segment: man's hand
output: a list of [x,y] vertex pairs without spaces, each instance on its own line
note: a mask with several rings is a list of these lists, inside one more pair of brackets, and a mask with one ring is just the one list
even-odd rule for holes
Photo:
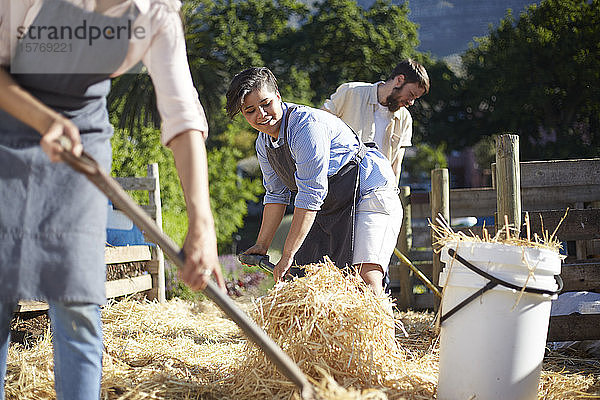
[[213,275],[218,285],[225,294],[226,288],[218,258],[215,236],[206,233],[197,235],[189,233],[184,243],[185,264],[182,270],[180,270],[180,278],[193,290],[203,290],[206,286],[211,275]]

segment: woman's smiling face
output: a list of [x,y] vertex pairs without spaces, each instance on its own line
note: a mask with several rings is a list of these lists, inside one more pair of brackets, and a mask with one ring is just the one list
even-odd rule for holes
[[249,124],[254,128],[277,139],[283,116],[283,111],[281,97],[278,91],[274,91],[262,86],[250,92],[244,98],[241,107],[241,112]]

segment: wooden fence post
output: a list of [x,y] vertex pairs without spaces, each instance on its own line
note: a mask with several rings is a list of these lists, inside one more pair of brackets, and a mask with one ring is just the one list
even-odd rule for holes
[[496,232],[505,225],[505,216],[507,217],[508,223],[513,225],[517,232],[515,234],[517,237],[521,227],[521,209],[520,176],[519,141],[518,135],[505,134],[499,136],[496,140],[496,181],[497,207]]
[[[153,217],[158,227],[162,232],[162,208],[160,192],[160,185],[158,163],[153,163],[148,165],[147,170],[147,176],[156,179],[156,185],[153,191],[149,191],[149,204],[155,206],[155,211]],[[163,303],[166,299],[164,261],[164,255],[162,250],[158,245],[152,250],[156,253],[157,267],[156,282],[152,283],[156,285],[157,291],[156,295],[159,302]]]
[[[412,246],[412,233],[411,216],[410,193],[410,186],[400,186],[400,197],[403,207],[403,216],[402,225],[397,243],[397,247],[400,252],[409,258],[409,253]],[[398,273],[400,284],[400,293],[398,301],[398,308],[401,310],[407,310],[413,303],[413,290],[409,268],[404,263],[400,262],[398,266]]]
[[[439,213],[450,225],[450,208],[449,199],[450,195],[449,182],[449,176],[448,169],[444,168],[442,169],[434,169],[431,173],[431,196],[430,200],[431,206],[431,223],[437,225],[436,220]],[[440,247],[435,245],[436,239],[432,230],[431,234],[433,254],[433,282],[437,287],[439,283],[439,275],[441,271],[440,253],[436,251]],[[440,299],[434,295],[434,310],[437,311],[439,309]]]

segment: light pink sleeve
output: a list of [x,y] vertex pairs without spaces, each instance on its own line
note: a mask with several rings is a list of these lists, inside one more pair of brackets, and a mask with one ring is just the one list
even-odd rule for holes
[[188,64],[183,29],[179,14],[162,6],[152,20],[153,39],[150,47],[143,57],[143,61],[152,79],[156,94],[158,109],[162,119],[161,136],[162,143],[166,144],[177,135],[187,130],[196,130],[201,132],[206,139],[208,132],[208,125],[204,111],[199,101],[197,92],[193,84]]

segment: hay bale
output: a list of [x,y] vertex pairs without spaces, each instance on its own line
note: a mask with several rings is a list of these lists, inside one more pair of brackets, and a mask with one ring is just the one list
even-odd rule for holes
[[217,399],[224,398],[219,382],[231,369],[238,359],[245,342],[238,327],[221,312],[213,303],[207,302],[196,304],[176,299],[164,304],[153,302],[114,302],[103,311],[105,352],[103,372],[103,393],[107,393],[107,398],[130,399],[155,398],[160,399],[196,399],[200,394],[203,399]]
[[[432,398],[435,387],[436,375],[433,359],[429,360],[430,366],[424,365],[426,359],[420,358],[420,369],[414,370],[414,365],[395,338],[395,326],[403,324],[389,313],[392,300],[386,295],[376,296],[358,275],[346,275],[328,260],[323,263],[306,266],[306,276],[292,281],[276,285],[269,294],[257,300],[254,315],[257,322],[286,352],[314,382],[335,380],[344,388],[353,387],[363,389],[375,387],[394,395],[402,395],[407,391],[423,398]],[[246,351],[248,355],[236,374],[232,375],[230,393],[236,398],[289,398],[295,389],[277,371],[273,365],[256,346],[249,342]]]
[[113,264],[106,264],[106,280],[109,281],[115,280],[135,277],[147,274],[147,268],[146,270],[147,261],[132,261],[134,262],[129,262]]

